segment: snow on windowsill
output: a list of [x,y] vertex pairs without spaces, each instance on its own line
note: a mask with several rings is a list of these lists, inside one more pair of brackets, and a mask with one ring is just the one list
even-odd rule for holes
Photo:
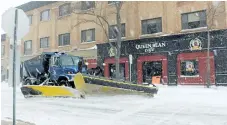
[[[110,43],[111,42],[117,41],[117,37],[116,39],[109,39]],[[121,37],[121,40],[125,40],[127,38],[125,37]]]
[[184,29],[179,32],[188,32],[193,31],[204,30],[208,28],[206,27],[198,27],[200,28],[188,29]]
[[61,46],[58,46],[58,48],[70,47],[69,46],[71,45],[65,45]]
[[155,37],[156,36],[163,35],[165,33],[161,32],[157,32],[159,33],[147,34],[140,35],[140,38]]
[[180,75],[181,78],[185,77],[188,78],[196,78],[200,76],[198,75],[190,76]]
[[97,41],[93,41],[89,42],[83,42],[80,44],[86,44],[95,43]]

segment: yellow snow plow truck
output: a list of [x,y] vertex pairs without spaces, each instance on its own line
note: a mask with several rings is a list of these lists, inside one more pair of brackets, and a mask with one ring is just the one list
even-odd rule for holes
[[21,91],[25,98],[30,97],[64,97],[81,98],[85,98],[85,96],[89,94],[100,93],[113,93],[111,94],[120,93],[144,93],[152,96],[157,93],[158,89],[154,86],[142,85],[134,84],[127,82],[115,80],[112,80],[102,77],[90,75],[87,74],[87,68],[84,62],[82,57],[74,56],[63,53],[53,52],[48,53],[44,53],[36,57],[29,60],[24,61],[21,65],[21,72],[22,84]]

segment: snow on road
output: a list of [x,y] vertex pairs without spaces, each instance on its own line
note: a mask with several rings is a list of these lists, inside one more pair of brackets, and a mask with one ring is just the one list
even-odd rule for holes
[[[75,124],[94,125],[145,125],[217,125],[227,125],[227,88],[223,87],[215,87],[208,89],[201,86],[191,87],[192,86],[164,87],[159,88],[158,94],[153,98],[149,98],[144,96],[126,95],[115,95],[117,96],[99,95],[91,96],[86,99],[49,98],[41,99],[42,98],[25,99],[22,95],[19,88],[17,90],[17,119],[34,123],[37,125],[71,125]],[[12,88],[9,88],[6,83],[1,83],[2,105],[2,119],[12,118]]]

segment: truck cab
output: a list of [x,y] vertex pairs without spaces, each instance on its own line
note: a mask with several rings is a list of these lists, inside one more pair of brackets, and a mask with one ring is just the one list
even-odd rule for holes
[[22,63],[21,71],[23,71],[22,77],[23,79],[23,84],[26,85],[30,84],[35,85],[43,84],[45,81],[45,84],[47,80],[49,85],[62,85],[69,86],[74,88],[73,77],[74,79],[75,74],[79,72],[83,73],[87,73],[87,66],[86,66],[82,57],[70,55],[64,53],[54,52],[45,52],[38,56],[33,58]]
[[49,63],[49,69],[50,79],[54,81],[56,81],[61,85],[65,85],[70,86],[74,85],[73,83],[73,79],[76,73],[80,72],[82,73],[86,73],[87,71],[87,66],[85,65],[82,57],[74,56],[63,54],[59,55],[58,54],[51,56]]

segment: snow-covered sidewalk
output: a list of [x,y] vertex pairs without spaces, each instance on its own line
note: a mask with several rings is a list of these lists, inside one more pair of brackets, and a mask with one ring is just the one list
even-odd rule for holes
[[[119,95],[115,96],[99,95],[89,97],[85,99],[58,99],[60,98],[44,99],[24,99],[18,87],[17,92],[17,119],[28,121],[37,125],[71,125],[75,124],[94,125],[98,124],[101,125],[151,125],[149,124],[156,125],[227,125],[227,87],[213,87],[208,89],[203,86],[182,86],[174,87],[160,86],[158,94],[153,98],[149,98],[144,96],[128,95],[121,96]],[[12,88],[9,88],[8,85],[2,83],[1,87],[2,101],[2,119],[6,119],[8,117],[12,117]]]

